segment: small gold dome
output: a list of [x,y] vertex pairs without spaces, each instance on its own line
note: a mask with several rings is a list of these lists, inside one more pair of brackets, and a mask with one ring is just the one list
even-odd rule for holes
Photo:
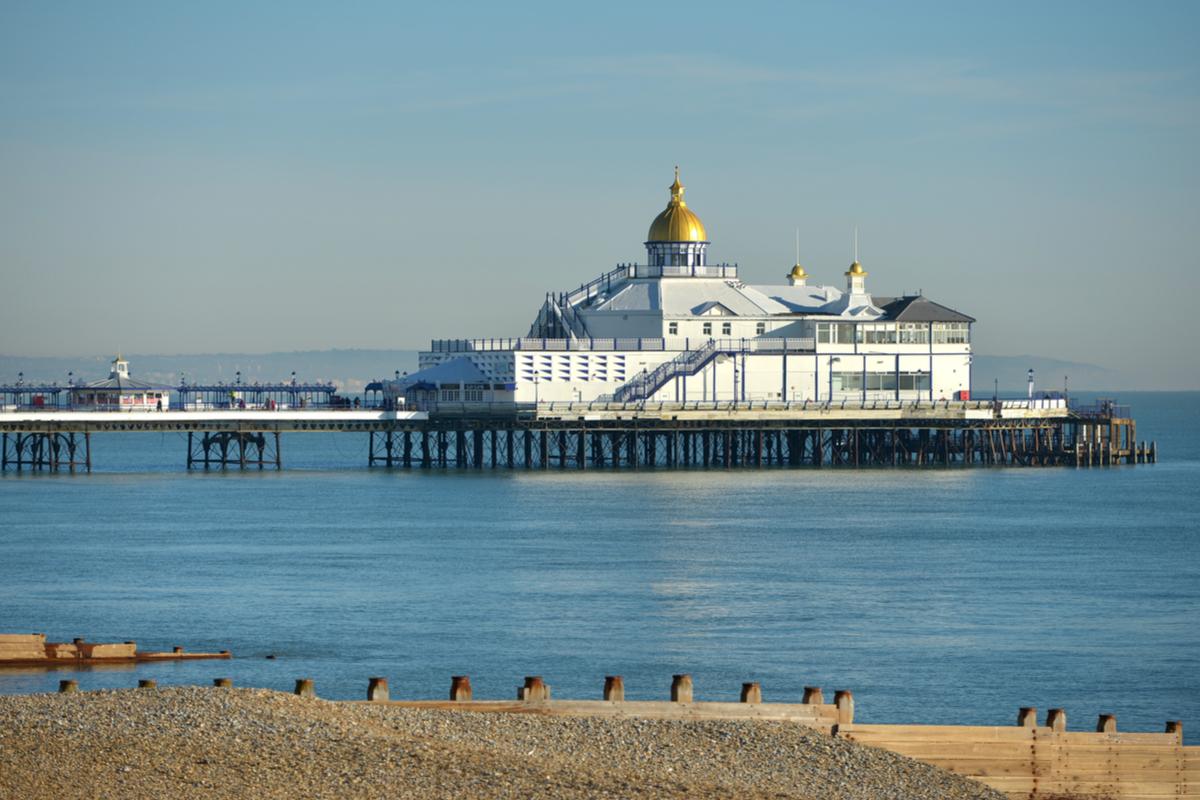
[[857,275],[866,276],[868,273],[863,269],[861,264],[856,259],[850,266],[848,270],[845,274],[848,276],[853,275]]
[[674,183],[670,186],[671,198],[667,207],[655,218],[650,227],[647,240],[651,242],[707,242],[707,236],[705,228],[699,217],[688,208],[683,198],[684,187],[679,180],[679,170],[676,166]]
[[808,277],[805,270],[801,264],[797,263],[793,267],[789,273],[789,277],[795,279],[803,279]]

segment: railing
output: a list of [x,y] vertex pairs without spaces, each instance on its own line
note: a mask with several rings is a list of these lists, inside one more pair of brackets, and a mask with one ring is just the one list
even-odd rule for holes
[[1074,403],[1069,404],[1071,411],[1080,417],[1085,418],[1107,419],[1112,418],[1131,418],[1131,411],[1129,405],[1119,405],[1112,399],[1100,399],[1095,402],[1087,405]]
[[[698,338],[694,344],[690,337],[582,338],[576,340],[530,337],[517,338],[464,339],[433,340],[429,351],[437,353],[487,352],[516,350],[535,351],[687,351],[713,340]],[[720,339],[714,341],[743,343],[738,352],[769,353],[815,353],[814,338],[794,338]]]

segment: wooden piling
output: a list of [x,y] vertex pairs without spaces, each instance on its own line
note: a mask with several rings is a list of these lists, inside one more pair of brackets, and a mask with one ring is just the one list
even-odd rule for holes
[[469,676],[465,675],[452,676],[452,681],[450,691],[450,700],[456,702],[470,702],[472,699],[472,689]]
[[605,676],[603,696],[604,701],[617,702],[623,702],[625,698],[623,681],[623,677],[618,675]]
[[371,702],[389,702],[389,690],[387,678],[382,677],[370,677],[367,692],[367,700]]
[[811,686],[805,686],[803,692],[802,703],[808,705],[820,705],[824,704],[823,693],[821,687]]
[[65,680],[60,680],[59,685],[58,693],[75,693],[79,691],[79,685],[77,680],[69,679]]
[[184,648],[180,646],[174,646],[172,650],[172,654],[180,654],[184,653]]
[[762,698],[761,686],[759,682],[746,682],[742,684],[740,696],[740,702],[744,703],[759,704],[763,703]]
[[314,698],[316,697],[313,679],[297,679],[295,685],[294,694],[307,698]]
[[524,680],[524,685],[518,688],[518,699],[526,701],[538,701],[550,699],[550,687],[546,684],[541,676],[526,676]]
[[157,684],[156,680],[150,679],[139,679],[137,684],[138,688],[147,689],[152,689],[157,688]]
[[1018,727],[1033,728],[1037,728],[1037,711],[1036,707],[1021,707],[1018,712],[1017,719],[1017,723]]
[[854,700],[851,690],[835,690],[834,702],[837,708],[838,724],[852,724],[854,717]]
[[1181,721],[1177,720],[1171,720],[1166,722],[1165,727],[1165,732],[1169,734],[1174,734],[1179,737],[1179,741],[1182,745],[1183,737],[1183,726]]
[[1101,733],[1117,733],[1116,715],[1111,714],[1100,714],[1097,721],[1096,732]]
[[231,678],[222,677],[213,679],[213,686],[220,688],[232,688],[233,682]]
[[673,676],[670,694],[671,702],[688,703],[692,702],[693,696],[693,683],[690,674],[677,674]]
[[1061,708],[1052,708],[1047,711],[1046,726],[1057,732],[1062,732],[1066,731],[1067,719],[1065,710]]

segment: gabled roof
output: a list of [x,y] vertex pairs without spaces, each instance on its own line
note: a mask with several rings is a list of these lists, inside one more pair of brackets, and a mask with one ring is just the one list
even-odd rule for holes
[[715,301],[707,301],[692,309],[692,313],[697,316],[708,315],[715,310],[718,315],[726,316],[734,315],[730,309],[722,303]]
[[897,298],[889,297],[873,297],[874,303],[884,311],[887,319],[902,322],[976,322],[974,318],[932,301],[920,295]]

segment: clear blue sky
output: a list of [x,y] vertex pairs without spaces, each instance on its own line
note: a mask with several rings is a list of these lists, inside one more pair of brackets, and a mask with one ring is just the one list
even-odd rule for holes
[[665,203],[674,163],[681,165],[690,203],[708,225],[714,258],[739,262],[749,282],[778,282],[793,261],[794,230],[800,228],[803,262],[816,279],[841,284],[856,224],[871,291],[916,290],[977,317],[976,347],[989,354],[1037,354],[1109,365],[1156,387],[1200,387],[1200,355],[1192,310],[1199,293],[1200,3],[525,4],[35,3],[0,4],[0,352],[19,355],[423,346],[430,337],[523,335],[544,292],[575,286],[622,261],[640,259],[648,222]]

